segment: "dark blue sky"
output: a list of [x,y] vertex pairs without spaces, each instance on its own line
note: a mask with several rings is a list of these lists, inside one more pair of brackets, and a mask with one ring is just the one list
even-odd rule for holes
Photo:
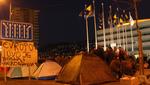
[[[81,10],[83,9],[84,5],[84,1],[82,0],[11,0],[13,1],[12,6],[15,7],[21,7],[39,9],[40,11],[39,23],[40,27],[40,45],[41,47],[46,45],[51,44],[65,42],[85,42],[86,38],[85,33],[85,22],[83,18],[78,16]],[[150,0],[141,0],[139,7],[139,18],[150,18],[150,10],[149,12],[150,4]],[[90,29],[89,27],[90,35],[90,40],[93,41],[93,37],[94,33],[92,26],[93,24],[92,19],[93,18],[89,19]],[[8,18],[5,16],[6,12],[2,9],[7,9],[8,6],[0,8],[0,18],[5,19],[3,18]],[[104,4],[108,4],[104,7],[106,7],[106,12],[108,12],[108,8],[107,6],[112,0],[102,0],[105,1]],[[101,0],[95,0],[97,1],[96,5],[98,6],[100,4],[99,1],[103,1]],[[126,5],[124,5],[123,8],[130,8]],[[114,2],[113,6],[116,7],[116,3]],[[119,5],[117,6],[123,6],[118,3]],[[108,15],[107,13],[106,15]]]

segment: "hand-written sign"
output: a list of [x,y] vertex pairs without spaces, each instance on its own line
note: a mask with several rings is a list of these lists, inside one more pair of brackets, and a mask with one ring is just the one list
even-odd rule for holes
[[26,65],[30,64],[37,63],[37,52],[36,48],[35,48],[33,43],[31,42],[16,42],[6,41],[2,41],[2,51],[1,62],[1,66],[8,66],[6,67],[17,66]]
[[29,23],[15,22],[3,20],[1,22],[1,39],[14,40],[26,40],[30,41],[33,40],[33,28],[32,24]]

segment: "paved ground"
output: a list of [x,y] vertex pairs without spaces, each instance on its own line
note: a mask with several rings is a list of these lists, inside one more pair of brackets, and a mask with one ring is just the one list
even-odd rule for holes
[[[4,79],[0,79],[0,85],[68,85],[70,84],[65,84],[59,83],[53,80],[35,80],[21,79],[7,79],[7,82],[4,82]],[[112,83],[108,83],[102,85],[120,85],[120,82],[114,82]]]
[[[0,85],[70,85],[68,84],[63,84],[56,82],[52,80],[34,80],[20,79],[11,79],[7,80],[7,82],[4,82],[4,80],[0,80]],[[109,83],[101,84],[102,85],[121,85],[120,82],[111,82],[113,83]],[[150,85],[150,84],[142,84],[145,85]],[[125,85],[126,85],[126,84],[125,83]]]
[[[53,80],[28,80],[28,78],[24,79],[11,79],[7,78],[7,82],[4,82],[4,78],[0,77],[0,85],[67,85],[69,84],[65,84],[59,83]],[[101,84],[102,85],[121,85],[119,81],[117,82],[116,82]],[[145,71],[145,75],[146,75],[150,74],[150,70],[145,70],[144,73]],[[150,85],[150,81],[149,79],[149,84],[143,84],[146,85]]]
[[55,81],[45,80],[18,80],[14,79],[16,80],[9,80],[6,82],[2,81],[1,79],[0,84],[1,85],[63,85],[65,84],[56,83]]

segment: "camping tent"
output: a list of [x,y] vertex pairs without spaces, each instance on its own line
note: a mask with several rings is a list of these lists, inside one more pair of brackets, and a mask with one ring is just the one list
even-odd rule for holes
[[59,82],[72,84],[89,85],[95,85],[107,82],[115,81],[116,79],[112,76],[111,71],[105,62],[100,58],[94,55],[90,55],[83,53],[81,54],[79,54],[72,58],[68,64],[66,64],[58,76],[57,81]]
[[26,66],[16,67],[11,67],[8,72],[7,75],[7,77],[12,78],[17,78],[26,77],[30,77],[28,76],[33,74],[33,73],[37,68],[37,66],[35,64],[29,67],[25,65]]
[[53,61],[48,60],[44,62],[43,62],[35,72],[34,71],[33,77],[39,79],[54,79],[54,77],[56,77],[60,71],[62,67],[60,65]]

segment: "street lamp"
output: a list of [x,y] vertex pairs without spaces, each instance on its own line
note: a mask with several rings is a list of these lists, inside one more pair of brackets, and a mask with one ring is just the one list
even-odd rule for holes
[[0,3],[6,3],[6,0],[0,0]]
[[[10,0],[9,5],[9,18],[10,22],[11,20],[12,10],[11,12],[12,8],[12,2],[11,4],[12,0]],[[4,67],[4,74],[5,74],[4,79],[5,83],[7,81],[6,74],[6,67]],[[6,0],[0,0],[0,3],[6,4]],[[2,52],[2,46],[0,46],[0,52]]]
[[143,60],[143,52],[142,39],[142,34],[140,30],[139,31],[138,21],[138,17],[137,6],[137,2],[138,4],[139,0],[133,0],[134,7],[134,11],[136,19],[136,24],[135,22],[136,26],[138,35],[138,44],[139,58],[139,66],[140,64],[139,69],[140,75],[144,75],[144,71]]
[[[9,0],[9,20],[11,20],[12,10],[11,12],[12,8],[12,0]],[[2,4],[6,4],[6,0],[0,0],[1,5]]]
[[12,10],[11,12],[12,8],[12,0],[10,0],[9,7],[9,18],[10,22],[11,20]]

